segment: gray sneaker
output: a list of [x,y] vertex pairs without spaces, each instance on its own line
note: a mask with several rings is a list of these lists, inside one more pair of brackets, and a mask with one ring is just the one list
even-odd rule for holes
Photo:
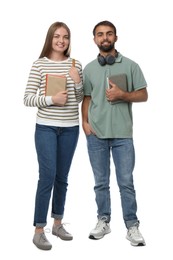
[[48,240],[47,239],[44,233],[36,233],[35,235],[34,233],[33,242],[36,246],[38,248],[44,250],[49,250],[53,247],[52,246]]
[[72,240],[73,238],[73,236],[65,230],[64,226],[61,224],[59,225],[53,225],[52,232],[52,234],[56,236],[61,238],[63,240]]
[[133,226],[129,228],[127,234],[126,238],[130,241],[132,246],[145,246],[146,244],[144,239],[137,226]]

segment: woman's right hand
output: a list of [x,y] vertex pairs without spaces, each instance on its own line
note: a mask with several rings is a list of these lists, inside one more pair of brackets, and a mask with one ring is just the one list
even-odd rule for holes
[[52,100],[54,105],[63,106],[67,103],[68,95],[67,96],[67,91],[60,91],[62,92],[58,92],[56,95],[52,96]]

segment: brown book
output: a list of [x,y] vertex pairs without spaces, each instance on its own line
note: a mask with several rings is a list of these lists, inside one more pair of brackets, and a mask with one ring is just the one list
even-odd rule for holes
[[46,88],[45,90],[46,96],[53,96],[57,94],[57,93],[61,91],[65,91],[66,89],[67,79],[65,75],[46,74]]

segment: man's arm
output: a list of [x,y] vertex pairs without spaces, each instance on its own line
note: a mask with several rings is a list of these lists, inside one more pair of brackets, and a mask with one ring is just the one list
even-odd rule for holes
[[118,87],[117,85],[110,82],[111,88],[106,90],[106,96],[109,101],[113,101],[122,100],[126,102],[143,102],[147,101],[148,97],[148,93],[146,87],[143,88],[135,91],[129,92],[124,91],[119,88]]
[[122,99],[127,102],[144,102],[148,100],[148,93],[146,88],[144,88],[142,89],[130,92],[124,92],[122,95]]
[[81,108],[82,108],[82,126],[84,131],[86,135],[88,135],[92,133],[95,134],[88,122],[88,110],[91,98],[90,96],[84,96],[84,97]]

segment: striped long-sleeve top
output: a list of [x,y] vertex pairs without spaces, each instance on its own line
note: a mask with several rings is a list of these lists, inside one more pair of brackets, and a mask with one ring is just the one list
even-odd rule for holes
[[[65,127],[79,125],[79,104],[83,98],[83,84],[82,67],[81,63],[77,60],[75,62],[75,66],[79,73],[81,80],[80,84],[75,84],[69,74],[69,70],[72,65],[72,58],[68,58],[64,61],[58,62],[50,60],[45,57],[44,58],[40,58],[33,63],[30,72],[27,84],[24,95],[24,105],[32,107],[38,107],[38,110],[36,119],[36,123],[41,124],[55,126]],[[46,74],[65,75],[67,79],[67,83],[68,99],[67,103],[63,106],[53,105],[51,96],[45,96],[46,84]]]

